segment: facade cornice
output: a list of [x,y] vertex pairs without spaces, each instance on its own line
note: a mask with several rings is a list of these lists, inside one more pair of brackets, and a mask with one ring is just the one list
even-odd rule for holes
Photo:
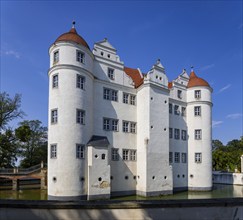
[[[94,55],[94,60],[101,63],[108,65],[109,65],[115,68],[120,68],[118,69],[123,70],[124,68],[124,63],[122,62],[117,62],[107,58],[96,56],[98,55]],[[109,62],[104,62],[107,61]]]
[[153,87],[157,89],[163,90],[164,91],[168,93],[171,91],[167,88],[160,85],[162,84],[158,84],[154,82],[149,81],[151,82],[145,82],[140,86],[137,88],[138,91],[145,87],[149,87],[147,86]]
[[213,106],[213,103],[209,101],[191,101],[193,102],[188,102],[187,105],[191,105],[200,104],[206,104],[212,106]]
[[56,65],[52,67],[48,70],[48,76],[50,76],[50,75],[53,71],[67,69],[71,69],[71,70],[75,69],[77,71],[82,71],[86,73],[91,79],[94,79],[94,77],[92,73],[84,68],[73,65],[65,64],[60,64]]
[[187,102],[176,99],[170,98],[169,96],[169,102],[174,103],[185,106],[187,106]]

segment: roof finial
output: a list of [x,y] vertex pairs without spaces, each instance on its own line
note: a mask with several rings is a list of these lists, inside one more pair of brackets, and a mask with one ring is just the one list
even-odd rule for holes
[[160,63],[160,59],[158,57],[157,62],[158,65]]
[[195,67],[191,66],[191,72],[194,72],[194,68]]
[[72,23],[72,28],[75,28],[76,21],[75,23],[74,19]]

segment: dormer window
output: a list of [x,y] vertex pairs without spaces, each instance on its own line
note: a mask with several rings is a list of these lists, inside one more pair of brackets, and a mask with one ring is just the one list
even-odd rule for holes
[[77,50],[76,55],[76,61],[77,61],[84,64],[85,62],[85,54],[81,51]]
[[177,97],[180,99],[182,99],[182,91],[181,90],[177,90]]
[[114,69],[110,68],[108,68],[108,77],[112,80],[114,80]]
[[59,62],[59,51],[55,51],[53,55],[53,62],[55,63]]

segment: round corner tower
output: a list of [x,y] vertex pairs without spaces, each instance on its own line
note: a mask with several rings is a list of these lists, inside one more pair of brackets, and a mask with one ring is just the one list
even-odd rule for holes
[[56,199],[81,198],[87,194],[85,177],[87,176],[86,165],[87,160],[85,160],[86,154],[86,144],[92,135],[93,101],[93,77],[92,73],[93,67],[93,55],[87,43],[77,32],[74,26],[75,22],[73,22],[73,26],[70,31],[59,36],[49,49],[50,61],[50,68],[48,72],[49,78],[49,89],[48,126],[48,198]]
[[206,191],[212,189],[212,136],[212,99],[211,97],[212,93],[212,89],[208,83],[204,79],[197,77],[197,76],[192,69],[187,87],[187,114],[188,136],[188,189],[198,191]]

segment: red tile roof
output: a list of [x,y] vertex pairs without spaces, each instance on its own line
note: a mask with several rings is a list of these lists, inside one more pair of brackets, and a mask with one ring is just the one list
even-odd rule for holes
[[128,67],[124,67],[124,72],[133,80],[135,88],[137,88],[141,85],[143,84],[143,78],[144,80],[143,75],[142,77],[138,69],[133,69]]
[[56,39],[55,43],[61,41],[71,41],[84,46],[90,50],[89,46],[85,40],[79,35],[78,34],[75,28],[73,26],[70,31],[61,35]]
[[173,85],[172,82],[168,82],[168,88],[171,89]]
[[199,86],[205,86],[210,87],[210,84],[209,86],[208,82],[201,78],[197,77],[197,76],[194,72],[193,70],[190,75],[189,81],[187,87],[188,88]]

